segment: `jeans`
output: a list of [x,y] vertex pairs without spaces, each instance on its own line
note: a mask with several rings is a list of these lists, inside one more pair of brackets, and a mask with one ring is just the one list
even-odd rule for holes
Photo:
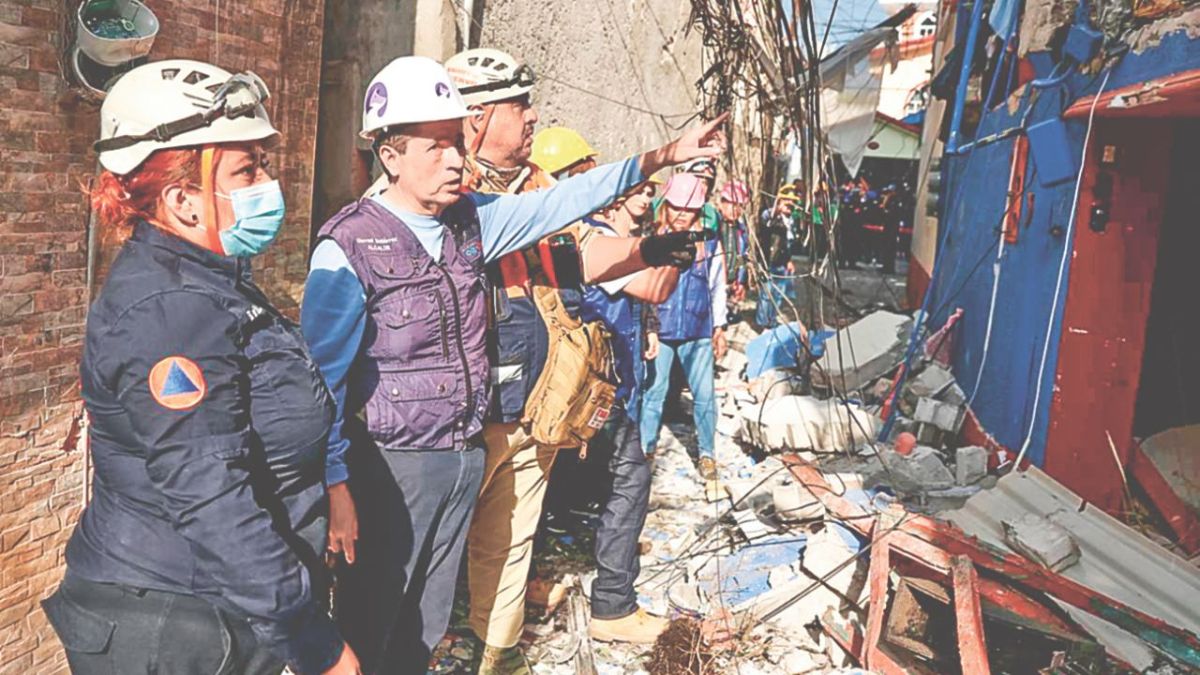
[[340,570],[335,605],[341,632],[354,649],[365,673],[425,673],[432,650],[444,636],[451,617],[458,571],[484,471],[484,450],[477,441],[464,450],[406,451],[382,450],[368,440],[354,443],[348,452],[349,486],[356,504],[359,526],[356,563]]
[[643,399],[640,425],[641,441],[647,455],[652,453],[660,435],[663,408],[670,382],[671,367],[677,355],[682,365],[693,397],[693,413],[699,456],[712,458],[714,449],[716,426],[716,402],[714,392],[714,356],[711,338],[704,338],[687,341],[664,340],[660,342],[658,355],[647,376],[648,387]]
[[776,277],[789,276],[784,265],[770,268],[770,276],[760,285],[755,320],[758,325],[766,330],[776,327],[778,318],[779,309],[784,306],[784,297],[791,297],[789,287],[792,282],[790,278],[781,279]]
[[595,541],[597,576],[592,586],[591,601],[592,617],[600,619],[614,619],[630,615],[637,610],[637,595],[634,584],[640,572],[639,539],[646,521],[651,484],[651,472],[641,445],[638,424],[622,410],[615,408],[609,422],[590,440],[588,447],[588,463],[607,464],[605,479],[608,496],[602,511]]
[[248,621],[217,608],[200,597],[91,581],[76,576],[68,571],[57,591],[42,603],[43,609],[64,647],[71,672],[75,675],[119,675],[150,672],[177,675],[276,675],[282,672],[284,663],[258,644]]

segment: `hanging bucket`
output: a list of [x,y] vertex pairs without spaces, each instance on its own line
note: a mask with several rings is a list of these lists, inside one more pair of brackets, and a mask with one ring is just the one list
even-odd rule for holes
[[77,13],[77,44],[86,56],[99,65],[113,67],[118,66],[148,54],[159,31],[159,21],[150,9],[136,0],[87,0],[81,4]]
[[93,61],[77,44],[72,51],[70,62],[75,81],[85,90],[87,96],[95,100],[102,100],[106,95],[108,90],[119,77],[133,68],[145,62],[144,58],[131,61],[116,67],[105,66]]

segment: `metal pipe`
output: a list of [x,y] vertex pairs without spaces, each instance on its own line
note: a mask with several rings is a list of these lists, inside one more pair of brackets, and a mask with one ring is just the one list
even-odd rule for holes
[[[85,200],[85,208],[86,212],[85,225],[87,229],[86,241],[85,304],[85,310],[90,308],[93,299],[98,253],[98,235],[97,216],[91,206],[92,202],[90,193],[94,183],[94,177],[103,168],[98,166],[97,171],[88,182],[88,194]],[[87,508],[91,498],[91,481],[92,473],[90,451],[90,419],[87,415],[83,414],[81,433],[81,443],[84,456],[82,490],[82,508]]]
[[972,63],[978,40],[984,5],[983,0],[973,0],[971,20],[966,43],[964,47],[960,76],[957,84],[954,108],[952,112],[951,127],[945,154],[954,155],[959,153],[958,147],[961,137],[961,127]]
[[1001,50],[985,100],[985,108],[989,108],[993,105],[993,101],[998,83],[1005,64],[1008,62],[1010,41],[1006,38],[1002,44]]
[[[1059,63],[1047,78],[1036,79],[1029,82],[1030,86],[1035,89],[1044,89],[1057,86],[1064,84],[1067,79],[1072,73],[1072,69],[1073,63],[1065,57],[1063,61]],[[1058,73],[1061,67],[1062,72]]]

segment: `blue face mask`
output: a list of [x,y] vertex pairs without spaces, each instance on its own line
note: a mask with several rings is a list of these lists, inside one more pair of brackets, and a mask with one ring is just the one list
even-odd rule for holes
[[220,233],[220,240],[227,256],[250,257],[262,253],[275,239],[284,221],[285,207],[281,186],[277,180],[267,182],[234,190],[227,196],[220,193],[216,195],[231,200],[236,221],[232,226]]

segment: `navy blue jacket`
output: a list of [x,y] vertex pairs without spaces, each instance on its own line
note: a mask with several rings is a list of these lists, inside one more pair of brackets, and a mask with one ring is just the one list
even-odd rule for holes
[[82,393],[90,419],[90,448],[94,463],[93,500],[85,510],[66,550],[68,572],[90,580],[199,596],[247,619],[260,642],[302,674],[322,672],[336,661],[343,643],[316,598],[327,524],[323,480],[325,446],[334,411],[332,399],[306,349],[298,328],[278,313],[251,280],[247,261],[219,256],[142,222],[119,253],[101,293],[89,312],[81,371]]
[[[611,295],[599,286],[585,286],[581,311],[582,321],[602,321],[612,335],[612,346],[615,368],[618,376],[617,399],[623,403],[630,418],[636,421],[640,416],[640,403],[644,381],[644,361],[642,357],[642,304],[624,292]],[[611,226],[591,218],[585,218],[584,222],[591,226],[613,231]]]
[[711,338],[714,329],[713,304],[713,295],[709,284],[710,268],[717,259],[716,253],[718,242],[711,239],[705,243],[705,255],[686,270],[681,272],[677,286],[665,302],[658,304],[658,317],[661,325],[659,335],[662,340],[683,341]]

